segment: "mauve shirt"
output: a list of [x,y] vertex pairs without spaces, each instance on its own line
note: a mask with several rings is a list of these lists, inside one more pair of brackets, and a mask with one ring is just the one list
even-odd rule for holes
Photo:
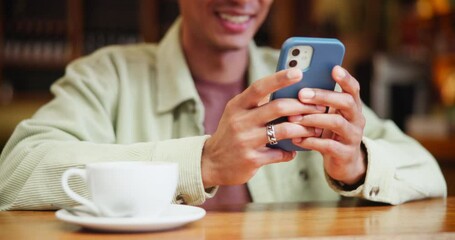
[[[233,83],[223,84],[206,81],[199,79],[195,79],[195,85],[205,108],[205,114],[204,125],[206,134],[213,134],[216,130],[227,103],[232,98],[243,91],[246,85],[243,79]],[[249,191],[245,183],[244,185],[220,186],[216,194],[213,198],[206,200],[202,207],[206,209],[212,208],[226,204],[240,204],[250,202],[252,201]]]

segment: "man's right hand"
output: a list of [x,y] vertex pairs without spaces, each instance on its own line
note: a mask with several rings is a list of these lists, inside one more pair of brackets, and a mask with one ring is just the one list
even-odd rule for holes
[[[266,124],[280,117],[325,112],[325,107],[305,104],[296,99],[279,99],[268,102],[269,96],[275,91],[298,82],[302,77],[302,72],[297,69],[287,69],[256,81],[244,91],[228,102],[215,133],[205,143],[202,155],[202,177],[205,188],[220,185],[228,185],[243,184],[253,177],[257,170],[264,165],[292,160],[295,156],[296,152],[288,152],[278,149],[273,149],[266,147],[268,140],[266,133]],[[274,126],[277,140],[316,136],[320,135],[321,130],[288,122],[284,122]]]

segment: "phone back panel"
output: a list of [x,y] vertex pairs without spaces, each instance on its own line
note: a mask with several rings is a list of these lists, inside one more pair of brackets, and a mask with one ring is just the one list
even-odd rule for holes
[[[294,46],[311,46],[313,50],[310,63],[308,67],[302,70],[303,76],[300,82],[274,92],[271,97],[271,100],[282,98],[298,98],[298,92],[303,88],[316,88],[330,90],[334,90],[336,84],[331,75],[332,70],[334,66],[343,64],[342,63],[345,51],[345,47],[339,40],[331,38],[319,38],[293,37],[284,42],[281,50],[277,66],[277,71],[289,68],[287,60],[288,53]],[[279,140],[277,145],[268,145],[273,148],[280,148],[287,151],[303,151],[307,150],[294,145],[290,139]],[[276,124],[287,120],[288,119],[283,117],[275,120],[271,123]]]

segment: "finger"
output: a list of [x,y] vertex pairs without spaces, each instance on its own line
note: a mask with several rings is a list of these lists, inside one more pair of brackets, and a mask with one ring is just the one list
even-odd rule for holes
[[326,111],[326,107],[310,104],[305,104],[301,102],[296,99],[287,99],[277,99],[261,106],[247,113],[248,119],[251,119],[251,122],[256,125],[262,126],[269,122],[281,117],[285,117],[295,115],[299,115],[319,113],[323,113]]
[[237,114],[226,122],[225,118],[220,120],[220,125],[223,123],[231,125],[235,132],[241,133],[243,132],[249,135],[251,130],[257,128],[263,128],[268,123],[281,117],[287,117],[291,115],[309,114],[318,113],[325,113],[325,108],[323,107],[307,104],[302,103],[296,99],[277,99],[262,106],[249,110],[244,110],[241,114]]
[[236,97],[237,101],[238,99],[240,105],[248,109],[250,108],[257,107],[263,99],[277,90],[288,86],[300,81],[302,77],[302,72],[298,69],[292,68],[285,70],[279,71],[272,75],[256,81],[243,92]]
[[360,95],[360,85],[358,81],[353,77],[350,75],[348,71],[343,68],[339,66],[335,66],[332,71],[332,76],[334,80],[338,83],[343,91],[344,92],[348,93],[353,96],[355,101],[361,104]]
[[350,120],[354,119],[357,115],[358,107],[355,107],[358,103],[352,96],[346,93],[334,92],[334,91],[319,89],[305,88],[300,90],[298,95],[299,99],[302,103],[313,104],[321,106],[328,106],[334,109],[338,109],[343,116]]
[[259,156],[258,157],[258,162],[260,166],[262,166],[270,164],[289,161],[295,158],[297,152],[293,151],[290,152],[278,149],[274,149],[266,147],[265,147],[258,151]]
[[352,156],[351,152],[348,146],[340,142],[336,141],[332,139],[326,139],[310,137],[310,138],[297,139],[293,139],[293,144],[300,147],[307,149],[311,149],[319,152],[324,155],[334,156],[338,159],[342,159],[345,156]]
[[[322,130],[311,127],[304,126],[287,122],[282,122],[284,123],[277,124],[273,126],[275,135],[275,137],[279,142],[279,140],[296,138],[301,137],[310,137],[319,136],[322,132]],[[264,127],[256,128],[241,135],[239,141],[247,143],[252,145],[250,146],[258,147],[266,145],[268,143],[267,130],[265,125]]]
[[301,116],[296,116],[290,119],[292,123],[300,124],[307,127],[320,128],[329,130],[333,132],[338,135],[339,140],[350,144],[354,143],[353,139],[360,139],[356,137],[354,137],[359,135],[358,131],[344,118],[338,114],[313,114],[309,115]]
[[[313,137],[318,136],[322,133],[322,129],[318,128],[315,128],[287,122],[285,122],[278,124],[274,125],[275,135],[275,136],[277,140],[290,139],[301,137],[305,138],[308,137]],[[268,143],[268,140],[266,131],[262,134],[264,134],[265,143]]]

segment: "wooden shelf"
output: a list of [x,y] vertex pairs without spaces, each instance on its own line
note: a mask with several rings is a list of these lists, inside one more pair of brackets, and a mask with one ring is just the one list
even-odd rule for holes
[[[177,0],[134,0],[135,2],[127,3],[117,0],[110,5],[113,9],[103,11],[104,5],[110,0],[64,0],[56,5],[52,11],[46,11],[45,7],[35,10],[30,8],[41,6],[39,1],[30,0],[21,1],[21,14],[15,13],[6,7],[17,9],[15,0],[0,1],[0,89],[2,85],[3,78],[8,77],[8,84],[16,81],[19,76],[13,75],[6,76],[5,73],[11,70],[31,70],[48,71],[63,70],[70,61],[108,44],[117,44],[143,41],[148,42],[158,42],[178,15],[178,5]],[[275,47],[279,47],[284,39],[291,35],[299,28],[293,20],[296,14],[302,14],[296,8],[307,10],[312,1],[283,0],[274,3],[268,20],[259,37],[262,43]],[[124,12],[126,19],[121,19],[117,16],[119,12]],[[300,20],[308,24],[309,15]],[[126,5],[129,9],[123,9]]]
[[34,69],[53,70],[62,69],[69,63],[70,59],[69,57],[65,57],[67,58],[63,58],[54,60],[43,60],[26,58],[16,59],[5,59],[4,61],[4,65],[2,65],[6,68],[13,68],[17,69],[19,68],[30,69]]

